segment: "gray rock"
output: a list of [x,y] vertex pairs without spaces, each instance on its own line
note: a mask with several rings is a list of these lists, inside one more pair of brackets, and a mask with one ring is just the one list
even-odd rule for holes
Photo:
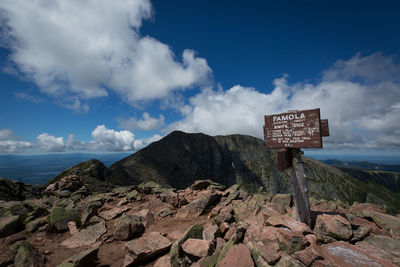
[[16,216],[12,216],[0,218],[0,237],[4,237],[6,236],[11,235],[19,231],[21,227],[20,216],[18,215]]
[[65,267],[69,266],[74,267],[88,267],[97,266],[96,261],[99,248],[97,247],[95,248],[91,248],[80,252],[69,258],[67,261],[62,264],[64,265],[60,265],[57,267],[65,266]]

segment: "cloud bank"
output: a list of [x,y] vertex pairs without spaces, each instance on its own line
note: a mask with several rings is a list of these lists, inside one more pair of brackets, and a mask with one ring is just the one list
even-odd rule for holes
[[135,151],[144,147],[153,142],[157,141],[163,137],[159,135],[154,135],[148,138],[140,139],[136,139],[134,134],[128,130],[117,131],[112,129],[108,129],[105,125],[99,125],[91,132],[92,140],[88,142],[84,142],[74,139],[75,135],[71,134],[66,138],[53,136],[47,133],[43,133],[37,136],[35,142],[29,142],[20,140],[10,129],[0,129],[0,154],[18,153],[25,152],[63,152],[80,151],[119,152]]
[[382,56],[379,52],[365,57],[358,54],[348,60],[339,60],[333,66],[323,73],[321,81],[315,84],[303,83],[289,84],[287,76],[273,80],[274,88],[272,92],[267,94],[257,91],[253,88],[248,88],[237,85],[226,91],[208,89],[189,99],[189,104],[185,107],[186,115],[182,120],[173,123],[164,130],[168,132],[176,129],[190,132],[202,132],[212,135],[239,134],[247,134],[262,138],[263,134],[262,128],[264,115],[278,113],[295,109],[321,108],[321,116],[329,120],[331,137],[324,138],[325,148],[357,148],[400,149],[400,143],[400,94],[400,66],[394,62],[393,57]]
[[9,129],[0,129],[0,154],[17,153],[32,148],[32,143],[20,140],[20,138],[19,138],[13,134],[13,132]]
[[150,100],[163,98],[173,91],[186,89],[206,82],[212,72],[205,59],[197,57],[193,50],[184,50],[179,62],[169,46],[149,36],[141,36],[140,31],[142,21],[150,18],[152,14],[152,7],[149,0],[117,0],[113,1],[103,0],[71,0],[67,1],[59,0],[50,1],[34,0],[0,0],[1,44],[11,49],[10,67],[14,67],[14,72],[20,73],[37,84],[41,91],[54,97],[64,106],[70,109],[86,112],[89,108],[88,99],[106,97],[111,89],[125,101],[135,106],[142,100]]
[[137,119],[133,117],[126,119],[120,119],[119,122],[119,127],[122,128],[132,130],[134,131],[139,130],[146,131],[157,130],[161,128],[165,125],[164,116],[161,114],[158,119],[156,118],[151,117],[149,113],[145,112],[142,115],[142,119]]

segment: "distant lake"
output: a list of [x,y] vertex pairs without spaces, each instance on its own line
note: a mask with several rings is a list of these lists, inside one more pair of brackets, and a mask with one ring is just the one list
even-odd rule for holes
[[74,153],[70,154],[59,154],[37,155],[0,155],[0,177],[20,181],[29,184],[43,184],[57,175],[64,170],[81,162],[93,159],[97,159],[103,162],[108,167],[115,162],[124,158],[132,154],[133,153],[120,153],[100,154],[78,153]]

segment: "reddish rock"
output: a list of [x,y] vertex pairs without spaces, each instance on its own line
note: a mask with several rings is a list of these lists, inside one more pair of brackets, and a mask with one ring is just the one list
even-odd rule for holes
[[130,203],[129,199],[128,201],[125,197],[121,199],[117,204],[117,206],[122,206],[126,205]]
[[138,212],[132,213],[128,213],[131,215],[139,217],[141,221],[147,229],[153,222],[154,224],[155,219],[154,214],[147,209],[145,209]]
[[169,239],[163,236],[157,232],[152,232],[140,238],[132,240],[124,244],[127,250],[127,253],[124,262],[124,266],[129,266],[144,262],[154,258],[167,252],[170,247],[172,243]]
[[294,232],[287,228],[277,228],[276,231],[276,235],[277,241],[279,244],[280,249],[290,255],[291,255],[297,251],[303,250],[309,243],[308,242],[306,238],[301,234],[297,232]]
[[104,210],[100,209],[99,214],[99,216],[106,220],[110,220],[120,215],[131,208],[127,207],[114,207],[116,208],[107,209],[109,210]]
[[107,231],[106,229],[105,222],[103,221],[99,223],[94,225],[89,226],[68,239],[65,240],[60,244],[68,248],[75,248],[83,246],[87,246],[92,245],[98,241],[101,236]]
[[284,215],[275,215],[268,218],[265,223],[268,227],[269,225],[273,226],[278,227],[283,227],[291,229],[292,231],[301,233],[305,235],[306,234],[312,233],[312,230],[307,225],[292,218]]
[[367,209],[354,211],[355,214],[361,217],[366,218],[372,219],[375,224],[379,227],[385,230],[383,232],[395,238],[400,238],[400,219],[396,217],[386,214],[377,211],[371,208]]
[[223,235],[228,231],[230,227],[228,223],[224,222],[222,222],[219,227],[221,234]]
[[384,259],[375,257],[371,255],[370,251],[366,251],[359,248],[346,242],[340,241],[321,246],[322,255],[325,259],[321,264],[327,263],[327,265],[350,267],[376,266],[395,267],[395,265],[389,262]]
[[233,267],[231,266],[240,267],[254,267],[254,263],[250,254],[250,252],[246,245],[239,243],[241,244],[234,245],[229,249],[226,255],[219,264],[219,267]]
[[340,215],[335,215],[323,214],[317,216],[316,224],[314,229],[314,233],[321,239],[325,241],[330,241],[332,238],[338,240],[349,240],[352,235],[352,229],[349,221]]
[[[375,224],[371,222],[361,218],[356,217],[350,220],[353,230],[353,236],[351,240],[352,242],[361,240],[365,238],[367,236],[376,228],[378,228]],[[375,232],[379,232],[380,230],[376,229]]]
[[171,205],[175,207],[178,207],[179,203],[178,194],[172,190],[164,190],[159,196],[160,200]]
[[299,251],[295,252],[294,257],[301,262],[307,266],[311,266],[312,263],[317,260],[323,260],[322,253],[320,250],[319,246],[318,246],[312,245],[314,246],[307,247],[306,249]]
[[227,241],[231,238],[234,233],[236,229],[235,227],[231,227],[231,229],[230,227],[224,236],[224,239]]
[[68,226],[70,234],[73,235],[77,234],[79,231],[77,227],[76,222],[72,221],[70,221],[69,223],[68,221]]
[[156,262],[155,262],[153,267],[171,267],[170,258],[170,257],[168,254],[164,256],[159,258]]
[[208,223],[204,225],[203,232],[203,239],[208,241],[212,241],[218,236],[220,232],[218,226],[214,224]]
[[214,248],[211,242],[206,240],[189,238],[182,244],[182,248],[185,253],[191,256],[197,257],[198,258],[205,257],[211,255],[214,250]]
[[356,246],[364,250],[369,252],[371,256],[374,256],[378,258],[382,258],[389,261],[395,265],[400,266],[400,240],[385,236],[377,235],[371,235],[366,238],[362,241],[357,243]]
[[204,210],[205,209],[219,201],[222,195],[209,191],[206,195],[198,199],[179,209],[176,215],[176,218],[180,219],[193,218],[200,216]]

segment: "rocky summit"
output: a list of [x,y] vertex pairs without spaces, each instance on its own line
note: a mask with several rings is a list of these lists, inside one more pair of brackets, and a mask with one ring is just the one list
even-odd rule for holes
[[[78,174],[70,174],[49,184],[42,198],[0,202],[0,266],[152,266],[156,267],[215,266],[223,267],[278,266],[400,266],[400,215],[393,216],[386,213],[384,207],[366,203],[347,206],[340,201],[319,201],[310,199],[313,218],[311,227],[296,220],[292,196],[288,194],[248,193],[237,184],[227,187],[210,180],[199,180],[184,189],[165,188],[153,181],[131,186],[102,187],[100,192],[89,190]],[[71,190],[71,194],[61,192]]]

